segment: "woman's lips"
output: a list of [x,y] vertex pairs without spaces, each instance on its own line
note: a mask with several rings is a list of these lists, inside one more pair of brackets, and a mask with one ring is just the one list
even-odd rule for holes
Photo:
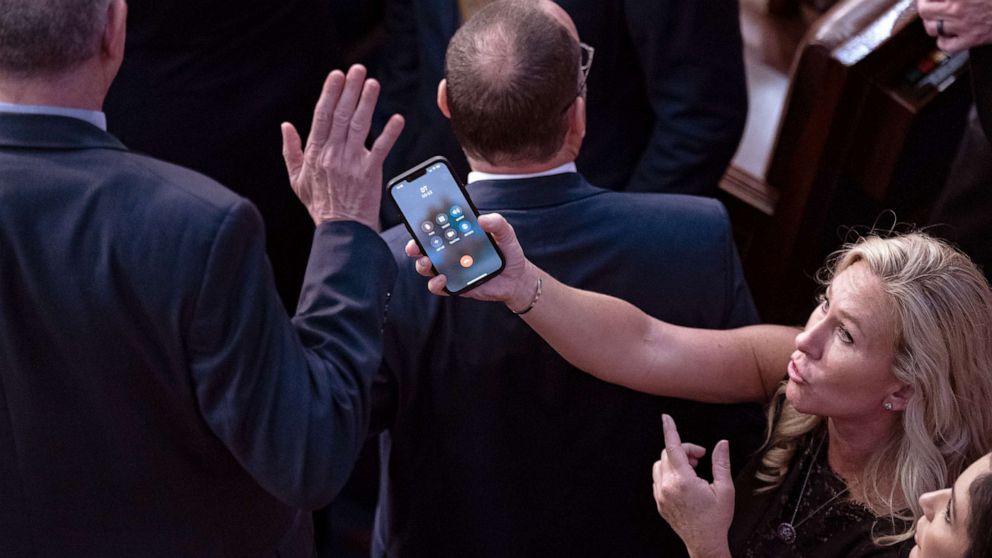
[[794,360],[789,362],[788,369],[788,375],[790,379],[798,384],[806,384],[806,381],[799,372],[798,368]]

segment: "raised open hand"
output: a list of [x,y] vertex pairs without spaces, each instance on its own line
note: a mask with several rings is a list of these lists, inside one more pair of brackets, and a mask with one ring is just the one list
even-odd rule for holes
[[373,112],[381,86],[373,79],[366,79],[366,69],[360,65],[353,65],[346,75],[337,69],[328,75],[314,112],[312,124],[305,148],[301,149],[301,138],[291,123],[282,123],[283,153],[293,190],[305,206],[317,225],[329,220],[353,220],[376,229],[381,198],[383,162],[402,130],[405,121],[398,115],[392,116],[370,150],[364,147],[370,129]]

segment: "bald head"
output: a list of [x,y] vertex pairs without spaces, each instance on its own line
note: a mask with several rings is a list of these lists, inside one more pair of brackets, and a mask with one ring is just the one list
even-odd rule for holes
[[101,34],[105,26],[110,0],[0,0],[0,73],[20,78],[58,74],[70,70],[96,54],[100,48]]
[[544,161],[555,155],[562,146],[568,126],[567,110],[578,94],[580,52],[575,27],[566,13],[554,3],[546,0],[537,3],[520,0],[506,0],[491,3],[463,25],[449,43],[445,70],[447,103],[454,132],[460,143],[470,157],[498,165],[524,161]]
[[539,0],[538,7],[557,21],[563,26],[576,41],[579,41],[579,36],[577,28],[569,15],[561,6],[550,0]]

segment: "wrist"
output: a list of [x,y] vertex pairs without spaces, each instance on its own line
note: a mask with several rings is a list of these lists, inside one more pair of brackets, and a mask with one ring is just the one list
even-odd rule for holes
[[314,216],[314,222],[317,227],[324,223],[335,221],[353,221],[369,227],[374,231],[378,231],[378,216],[371,220],[368,216],[362,216],[351,214],[347,214],[339,212],[328,212]]
[[691,549],[687,548],[690,558],[732,558],[729,548],[729,545],[724,538],[723,543],[705,548],[699,548]]
[[511,297],[505,301],[505,304],[510,311],[518,315],[526,313],[536,306],[541,294],[543,281],[539,272],[534,266],[528,265],[517,284]]

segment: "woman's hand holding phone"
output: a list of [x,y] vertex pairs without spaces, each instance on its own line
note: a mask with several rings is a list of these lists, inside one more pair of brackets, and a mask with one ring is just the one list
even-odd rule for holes
[[[465,297],[486,301],[496,301],[505,303],[512,311],[524,310],[534,298],[538,278],[542,272],[526,258],[511,225],[499,214],[495,213],[480,216],[478,220],[484,231],[492,235],[505,259],[505,267],[500,275],[485,283],[464,293]],[[428,284],[429,291],[438,296],[447,296],[445,290],[446,278],[443,274],[435,276],[430,259],[422,254],[415,241],[411,240],[405,247],[406,255],[416,259],[416,269],[419,274],[431,278]]]

